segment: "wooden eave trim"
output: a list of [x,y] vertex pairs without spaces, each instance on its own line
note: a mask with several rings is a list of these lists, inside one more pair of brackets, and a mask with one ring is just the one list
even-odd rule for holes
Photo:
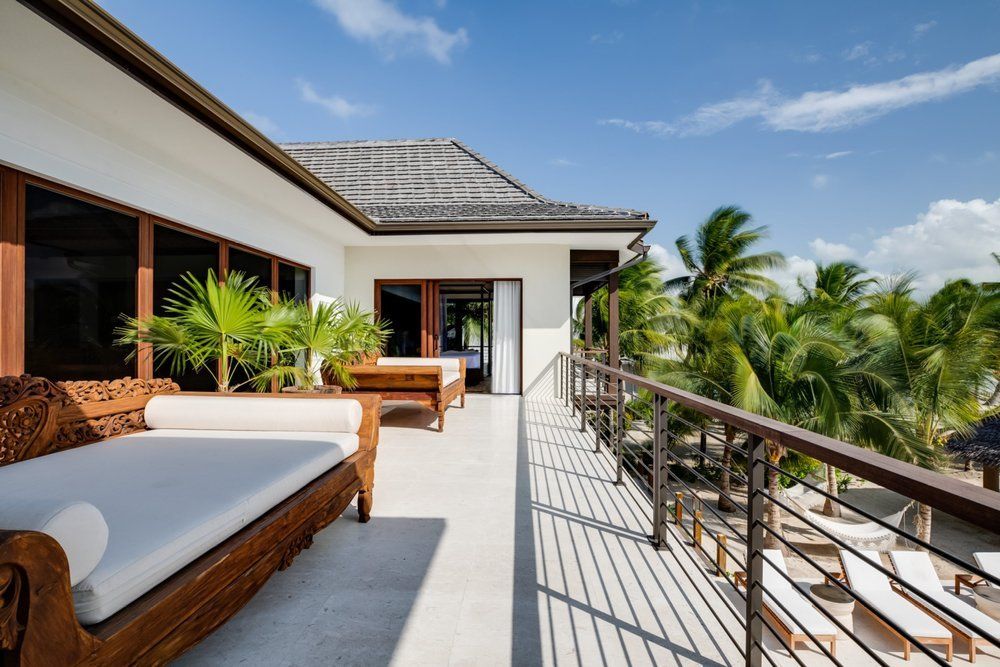
[[413,222],[377,222],[374,235],[441,234],[515,233],[545,233],[568,232],[604,233],[619,233],[638,232],[640,237],[651,230],[656,224],[656,220],[560,220],[523,222],[519,221],[491,221],[486,220],[473,222],[437,221]]
[[103,10],[88,0],[18,0],[49,21],[186,113],[298,187],[310,194],[367,233],[374,232],[376,224],[357,208],[298,163],[219,100],[203,88],[167,59]]

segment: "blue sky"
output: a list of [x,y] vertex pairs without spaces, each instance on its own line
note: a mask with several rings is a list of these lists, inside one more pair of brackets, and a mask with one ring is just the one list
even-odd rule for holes
[[778,277],[787,283],[818,261],[851,258],[882,274],[913,267],[923,272],[925,289],[958,275],[995,279],[996,265],[988,255],[1000,247],[1000,2],[738,2],[623,0],[506,1],[440,0],[252,0],[237,2],[105,0],[101,4],[207,88],[277,141],[453,136],[460,138],[541,192],[557,199],[623,206],[649,211],[660,223],[649,238],[658,245],[657,256],[674,272],[673,239],[692,230],[714,207],[734,202],[772,229],[770,245],[789,255],[790,267]]

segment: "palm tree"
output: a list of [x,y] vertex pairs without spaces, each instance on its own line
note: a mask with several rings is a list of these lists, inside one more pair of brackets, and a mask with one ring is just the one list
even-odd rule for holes
[[[950,435],[966,436],[980,419],[997,366],[1000,341],[1000,294],[965,280],[949,282],[923,302],[916,300],[912,285],[913,275],[884,282],[868,299],[856,322],[874,363],[893,379],[891,390],[885,392],[883,387],[868,387],[874,401],[887,410],[893,410],[911,424],[924,450],[935,453]],[[931,506],[920,504],[918,512],[918,537],[926,541],[931,540]],[[931,456],[916,460],[903,456],[896,456],[927,467],[935,467],[938,458]]]
[[[811,314],[794,308],[782,298],[776,296],[760,303],[758,310],[729,318],[729,342],[725,346],[729,376],[727,388],[733,406],[838,439],[886,451],[912,453],[918,444],[908,431],[908,424],[892,413],[860,401],[857,387],[863,383],[886,384],[868,357],[854,355],[851,341]],[[781,548],[782,522],[780,508],[771,501],[768,506],[769,533],[765,542],[775,548]],[[769,462],[778,468],[787,451],[780,444],[767,440],[766,445]],[[774,498],[779,492],[779,475],[774,469],[768,469],[768,493]]]
[[773,251],[747,255],[750,248],[766,237],[766,227],[749,227],[752,221],[750,214],[735,206],[725,206],[717,209],[699,226],[693,242],[685,235],[677,239],[676,247],[689,274],[667,281],[667,289],[679,289],[686,301],[701,296],[712,298],[735,291],[762,294],[777,291],[778,285],[762,272],[784,266],[785,260],[781,254]]
[[[206,279],[200,280],[188,272],[171,290],[164,307],[164,315],[141,318],[123,316],[124,324],[115,330],[118,344],[134,346],[130,356],[135,356],[138,343],[151,344],[157,366],[167,366],[171,374],[181,374],[190,369],[207,371],[215,380],[218,392],[230,392],[254,381],[256,375],[267,368],[275,356],[288,346],[296,320],[295,310],[286,304],[273,305],[271,291],[257,285],[256,278],[249,278],[237,271],[229,272],[221,283],[213,271],[209,270]],[[242,370],[248,379],[234,384],[236,370]]]
[[809,289],[800,278],[798,283],[802,293],[804,303],[808,305],[839,309],[855,307],[863,296],[877,283],[872,277],[865,278],[866,269],[852,262],[834,262],[827,265],[818,265],[815,272],[815,286]]
[[[673,320],[683,315],[678,303],[671,296],[664,293],[661,275],[662,267],[655,261],[648,259],[619,273],[619,343],[621,355],[633,361],[640,371],[652,356],[667,348],[672,342]],[[605,286],[593,294],[593,329],[596,341],[606,347],[609,322],[609,292]],[[578,304],[575,326],[579,334],[584,316],[585,301]]]
[[318,373],[329,377],[339,385],[349,389],[356,386],[356,380],[350,372],[349,367],[360,362],[365,357],[380,352],[390,332],[388,326],[375,318],[371,312],[363,311],[359,305],[337,299],[315,305],[293,300],[279,301],[279,307],[288,307],[295,315],[295,322],[278,362],[259,372],[254,381],[259,390],[267,389],[274,377],[282,387],[294,384],[307,391],[315,388]]

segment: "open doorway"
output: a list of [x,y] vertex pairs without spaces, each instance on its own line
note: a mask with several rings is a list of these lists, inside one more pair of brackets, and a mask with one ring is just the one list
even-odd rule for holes
[[467,392],[520,394],[522,363],[521,338],[521,280],[465,279],[429,280],[421,279],[375,280],[375,308],[381,318],[388,321],[393,333],[387,345],[386,356],[439,357],[456,357],[465,359]]

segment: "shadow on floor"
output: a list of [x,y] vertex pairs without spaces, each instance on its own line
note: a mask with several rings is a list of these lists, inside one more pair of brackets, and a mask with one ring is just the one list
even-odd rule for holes
[[348,509],[344,516],[315,537],[314,546],[300,554],[288,570],[276,574],[242,611],[222,628],[173,664],[190,665],[385,665],[390,663],[445,529],[445,519],[375,516],[369,524],[356,523],[356,510]]

